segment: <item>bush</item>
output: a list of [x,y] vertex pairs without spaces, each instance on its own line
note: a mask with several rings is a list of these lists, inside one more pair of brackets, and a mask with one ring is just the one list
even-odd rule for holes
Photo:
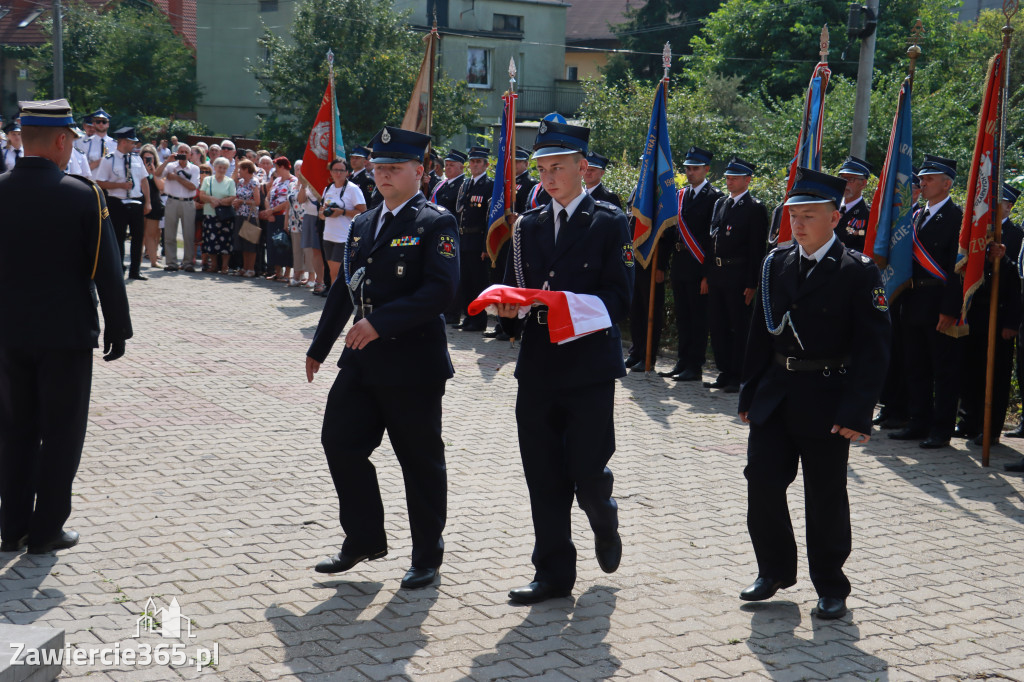
[[141,139],[148,141],[153,140],[166,139],[176,135],[182,141],[190,135],[203,136],[213,133],[208,127],[197,121],[186,119],[182,119],[153,116],[141,116],[135,124],[137,136]]

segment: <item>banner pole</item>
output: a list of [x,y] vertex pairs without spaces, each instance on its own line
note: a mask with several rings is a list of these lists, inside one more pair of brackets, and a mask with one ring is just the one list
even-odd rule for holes
[[[650,280],[645,358],[645,373],[651,372],[653,368],[653,334],[655,314],[655,299],[659,243],[659,239],[654,245],[649,266],[650,270]],[[661,85],[664,89],[666,109],[668,92],[669,72],[671,61],[671,48],[670,43],[666,42],[663,51],[663,65],[664,73]]]

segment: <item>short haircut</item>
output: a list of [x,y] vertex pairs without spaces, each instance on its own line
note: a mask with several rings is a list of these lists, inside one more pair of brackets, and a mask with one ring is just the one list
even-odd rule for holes
[[175,150],[177,152],[182,151],[183,147],[186,153],[192,151],[192,149],[199,149],[197,148],[190,148],[187,143],[180,143]]
[[230,167],[230,161],[223,157],[219,157],[213,161],[213,166],[216,167],[222,165],[226,167]]
[[275,157],[274,162],[275,166],[283,167],[289,170],[291,170],[292,165],[290,161],[286,156],[280,156],[276,158]]
[[252,174],[256,174],[256,166],[251,160],[245,159],[239,162],[238,162],[236,167],[240,170],[245,170]]
[[39,126],[26,126],[21,129],[22,139],[22,145],[35,148],[44,147],[42,148],[50,147],[61,133],[68,135],[69,139],[73,137],[69,128],[63,127]]

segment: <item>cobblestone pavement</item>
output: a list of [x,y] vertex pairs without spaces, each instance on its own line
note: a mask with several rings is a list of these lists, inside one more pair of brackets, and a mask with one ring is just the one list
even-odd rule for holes
[[[453,330],[450,345],[457,373],[445,395],[444,431],[450,475],[446,561],[438,587],[412,592],[398,590],[410,548],[400,471],[386,442],[376,457],[387,512],[390,555],[342,576],[322,577],[311,566],[341,545],[335,497],[318,438],[323,409],[337,367],[327,362],[311,386],[303,378],[304,354],[324,301],[282,285],[210,275],[152,272],[150,281],[128,284],[136,332],[122,361],[96,364],[90,427],[69,527],[83,533],[80,546],[50,557],[0,554],[0,622],[61,627],[75,651],[181,644],[190,658],[217,644],[216,665],[65,665],[64,678],[131,680],[210,679],[390,680],[811,679],[921,680],[998,678],[1024,680],[1024,481],[1001,470],[1020,455],[1004,445],[994,449],[991,468],[980,467],[980,449],[963,445],[937,452],[879,438],[852,450],[849,476],[855,548],[846,568],[855,586],[848,617],[826,624],[809,616],[815,600],[803,556],[798,584],[767,603],[744,605],[736,596],[757,572],[745,528],[745,429],[734,416],[735,397],[687,384],[633,375],[620,382],[616,395],[618,449],[612,461],[625,545],[622,567],[612,576],[598,570],[584,514],[573,512],[580,571],[574,597],[525,608],[507,603],[507,591],[531,579],[532,528],[515,433],[514,351],[508,344]],[[150,597],[159,610],[175,597],[187,619],[179,640],[135,629]],[[800,482],[790,494],[797,534],[804,531]]]

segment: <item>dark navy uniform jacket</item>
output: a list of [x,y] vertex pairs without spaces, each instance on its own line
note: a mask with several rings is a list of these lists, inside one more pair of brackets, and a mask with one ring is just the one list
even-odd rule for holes
[[350,180],[356,184],[363,193],[366,205],[370,206],[371,198],[376,187],[374,179],[370,175],[365,168],[357,173],[350,174]]
[[603,183],[599,183],[591,192],[589,192],[595,201],[604,201],[613,204],[622,211],[622,202],[619,196],[606,188]]
[[[583,386],[625,376],[621,337],[617,324],[627,316],[633,291],[634,263],[632,244],[624,214],[611,204],[595,201],[588,195],[583,198],[554,243],[554,218],[551,204],[526,212],[517,225],[521,233],[522,267],[526,288],[559,290],[598,296],[607,308],[612,324],[609,328],[560,345],[551,343],[547,326],[540,323],[536,308],[525,320],[500,318],[510,336],[521,338],[521,346],[515,376],[522,383],[543,384],[556,388]],[[507,285],[516,286],[514,255],[510,250],[504,281]]]
[[453,214],[457,220],[456,206],[462,184],[466,179],[464,175],[459,175],[455,179],[446,181],[437,191],[436,199],[435,203],[443,207]]
[[[47,158],[28,156],[18,159],[15,168],[0,176],[0,205],[4,206],[0,229],[0,346],[18,348],[85,349],[97,347],[100,329],[97,311],[97,297],[102,306],[105,337],[128,340],[133,334],[120,256],[102,190],[85,178],[66,174]],[[42,246],[47,252],[45,276],[39,277],[37,260],[32,257]]]
[[[788,310],[804,348],[802,350],[788,324],[779,336],[768,333],[763,306],[763,280],[755,299],[755,308],[746,351],[738,408],[755,424],[764,424],[778,407],[788,400],[801,416],[798,426],[801,435],[827,437],[833,424],[870,434],[873,411],[885,380],[890,354],[890,320],[880,272],[871,259],[847,248],[836,239],[824,258],[814,267],[803,284],[799,285],[799,250],[796,244],[774,250],[770,264],[769,287],[774,324],[779,325]],[[790,371],[776,361],[776,355],[813,360],[844,360],[845,371]]]
[[703,250],[705,255],[705,261],[703,265],[691,254],[681,237],[678,229],[667,231],[666,235],[671,234],[670,241],[666,241],[662,244],[672,249],[671,267],[674,271],[673,280],[699,280],[706,277],[713,251],[710,235],[710,226],[714,208],[717,200],[725,195],[707,181],[699,192],[689,202],[684,202],[683,213],[686,223]]
[[847,210],[841,217],[835,229],[836,236],[848,247],[860,252],[864,252],[864,247],[867,224],[870,214],[870,205],[862,198],[857,204]]
[[709,278],[727,277],[732,281],[739,278],[745,288],[756,288],[760,277],[760,266],[765,254],[769,218],[766,207],[747,191],[730,206],[730,197],[723,197],[716,203],[711,225],[712,250],[707,253]]
[[527,203],[531,190],[539,183],[530,176],[528,169],[516,177],[516,193],[515,206],[514,210],[516,214],[521,215],[528,209]]
[[[900,294],[902,301],[901,316],[910,323],[935,326],[940,313],[956,317],[961,313],[963,297],[962,276],[954,271],[959,246],[959,237],[963,216],[962,210],[949,198],[917,233],[919,241],[947,275],[944,285],[934,285],[935,278],[915,260],[912,266],[913,286]],[[918,219],[925,209],[921,210],[915,217],[915,225]],[[925,282],[926,286],[917,286]]]
[[375,240],[374,235],[384,204],[360,214],[353,222],[347,244],[349,274],[365,267],[363,286],[355,294],[355,309],[348,288],[342,280],[332,287],[307,356],[322,363],[354,311],[357,321],[364,315],[380,336],[360,350],[345,347],[337,364],[343,371],[357,372],[362,383],[369,385],[394,385],[428,383],[445,380],[453,375],[442,314],[454,298],[459,278],[458,236],[454,217],[446,210],[428,202],[418,191]]
[[[1020,253],[1024,236],[1024,232],[1009,219],[1004,219],[1001,230],[1001,242],[1006,248],[1006,253],[1000,263],[999,296],[997,306],[997,329],[1018,329],[1021,323],[1022,308],[1021,285],[1016,259],[1013,254]],[[993,264],[986,258],[984,272],[984,283],[975,291],[968,314],[968,321],[973,335],[977,329],[988,329]]]
[[456,211],[458,216],[460,233],[465,234],[486,234],[489,226],[488,219],[489,206],[493,191],[494,181],[485,174],[478,181],[474,181],[472,177],[467,177],[460,187]]

